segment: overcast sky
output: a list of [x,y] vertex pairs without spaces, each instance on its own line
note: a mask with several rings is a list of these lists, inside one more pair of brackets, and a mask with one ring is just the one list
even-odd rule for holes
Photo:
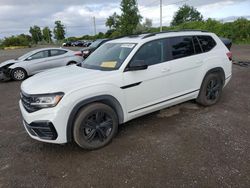
[[[93,16],[97,17],[96,18],[97,32],[102,32],[106,31],[105,22],[106,18],[114,12],[120,13],[120,0],[0,0],[0,38],[7,36],[23,33],[28,33],[29,27],[33,25],[37,25],[41,27],[49,26],[52,30],[55,20],[60,20],[65,24],[67,33],[66,34],[67,37],[72,36],[81,36],[85,34],[94,34],[93,23]],[[163,25],[169,25],[176,10],[185,3],[196,7],[202,14],[206,18],[210,18],[209,17],[225,21],[229,21],[238,17],[245,17],[250,19],[250,0],[188,0],[184,2],[181,0],[163,0]],[[146,17],[152,19],[153,23],[153,26],[159,26],[159,4],[160,0],[138,0],[138,4],[140,13],[144,18]]]

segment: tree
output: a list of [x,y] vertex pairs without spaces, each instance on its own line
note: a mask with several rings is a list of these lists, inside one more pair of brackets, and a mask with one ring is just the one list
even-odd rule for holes
[[152,20],[147,18],[146,18],[144,23],[140,24],[142,23],[139,23],[134,31],[135,34],[139,34],[149,32],[152,26]]
[[186,5],[183,5],[175,14],[173,19],[171,23],[171,26],[176,26],[186,22],[198,21],[202,21],[203,19],[203,17],[200,12],[195,9],[194,7]]
[[42,41],[42,34],[41,30],[39,26],[34,25],[32,28],[31,26],[29,31],[32,37],[32,39],[36,44],[40,41]]
[[148,29],[150,29],[152,26],[152,20],[147,18],[146,18],[144,23],[143,24],[144,27]]
[[110,28],[108,29],[117,29],[119,24],[119,17],[120,19],[119,14],[118,16],[116,12],[114,13],[112,14],[114,15],[109,16],[106,21],[105,25],[108,27]]
[[51,37],[52,39],[52,31],[48,28],[50,27],[44,27],[42,31],[43,37],[43,38],[46,42],[50,43],[52,41]]
[[121,5],[121,9],[122,13],[119,19],[119,29],[122,35],[128,35],[133,34],[133,32],[136,28],[138,24],[139,24],[142,17],[140,16],[139,11],[138,9],[136,0],[122,0]]
[[55,22],[55,26],[53,32],[54,34],[54,38],[57,40],[63,40],[65,37],[65,27],[62,23],[62,22],[58,20],[56,21]]

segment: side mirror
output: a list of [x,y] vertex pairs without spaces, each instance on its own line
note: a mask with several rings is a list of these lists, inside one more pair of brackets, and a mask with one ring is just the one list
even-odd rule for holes
[[31,55],[30,57],[26,58],[26,62],[27,61],[33,60],[32,59]]
[[144,70],[148,68],[148,66],[145,62],[144,60],[135,60],[131,62],[126,69],[126,71],[133,71]]

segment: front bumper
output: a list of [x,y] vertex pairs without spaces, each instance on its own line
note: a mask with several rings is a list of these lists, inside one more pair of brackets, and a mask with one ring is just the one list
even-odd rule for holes
[[42,142],[55,143],[60,144],[67,143],[67,124],[68,118],[67,113],[67,109],[62,107],[62,108],[57,109],[53,108],[42,109],[38,111],[30,113],[26,111],[21,101],[19,101],[19,104],[21,112],[23,119],[23,124],[27,132],[32,138]]

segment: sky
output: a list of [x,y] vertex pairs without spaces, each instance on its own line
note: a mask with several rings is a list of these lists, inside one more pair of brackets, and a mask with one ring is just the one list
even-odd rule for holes
[[[75,36],[81,36],[87,34],[94,35],[93,18],[95,16],[97,32],[104,32],[108,29],[105,25],[106,18],[116,12],[120,15],[120,0],[0,0],[0,38],[5,38],[3,37],[24,33],[29,34],[29,26],[37,25],[42,28],[48,26],[53,29],[55,20],[61,20],[66,27],[66,37]],[[233,20],[239,17],[245,17],[250,19],[250,0],[162,0],[163,4],[163,25],[169,26],[174,14],[182,4],[187,4],[195,7],[199,11],[201,12],[205,19],[209,18],[213,18],[224,22]],[[160,17],[160,0],[137,0],[140,13],[144,18],[152,19],[153,26],[158,27],[160,22],[159,15]]]

